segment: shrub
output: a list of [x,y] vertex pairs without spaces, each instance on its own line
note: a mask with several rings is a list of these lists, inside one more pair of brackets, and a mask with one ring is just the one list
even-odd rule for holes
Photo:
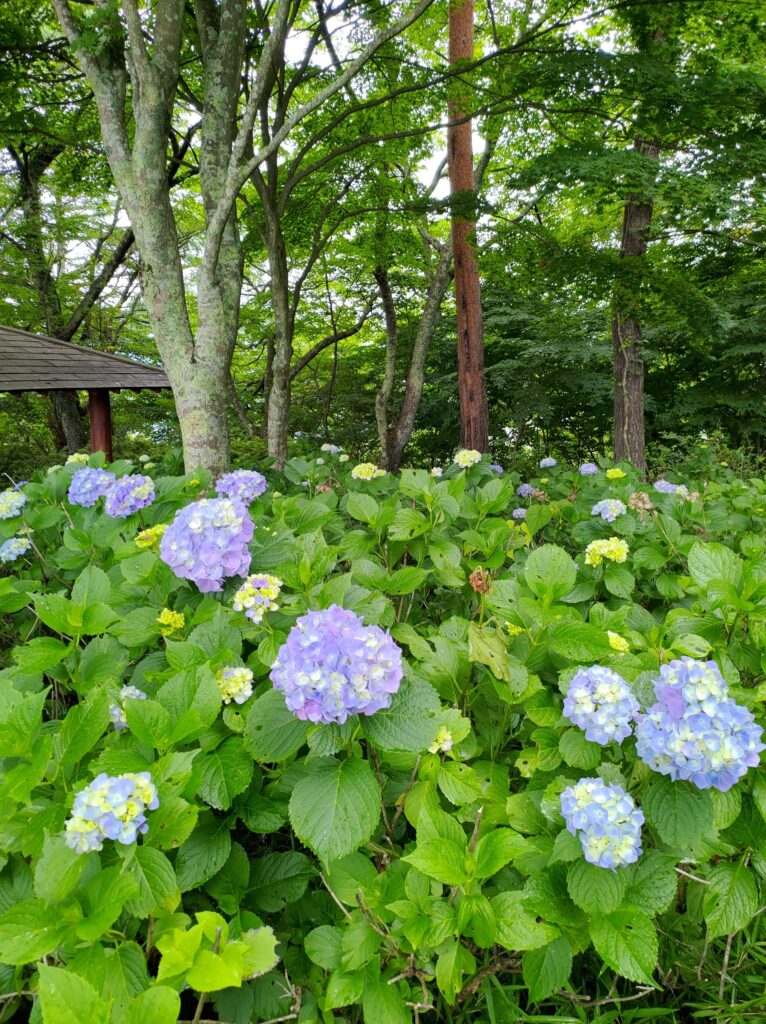
[[[9,641],[0,680],[0,755],[3,759],[0,900],[0,1020],[32,1009],[33,1020],[164,1024],[212,1015],[236,1023],[281,1017],[303,1021],[481,1020],[495,983],[511,979],[518,1014],[558,999],[642,997],[637,1006],[662,1006],[667,992],[695,982],[691,965],[754,919],[765,902],[766,784],[757,767],[766,647],[765,484],[731,479],[664,493],[639,482],[631,469],[583,473],[548,461],[532,482],[464,458],[437,476],[425,470],[363,475],[329,448],[319,460],[293,460],[262,489],[221,501],[205,473],[156,477],[117,519],[105,513],[103,495],[90,507],[68,501],[76,463],[39,477],[1,500],[0,541],[29,540],[0,571],[0,605]],[[132,464],[112,464],[119,497]]]

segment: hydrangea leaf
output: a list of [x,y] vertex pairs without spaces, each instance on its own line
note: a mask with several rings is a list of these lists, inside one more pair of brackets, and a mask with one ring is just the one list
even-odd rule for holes
[[642,806],[648,823],[656,829],[662,840],[675,849],[684,850],[694,846],[713,825],[713,805],[709,794],[685,782],[673,782],[666,777],[654,776],[642,797]]
[[356,757],[342,762],[332,760],[314,763],[310,774],[300,779],[293,791],[289,805],[290,821],[299,839],[325,861],[338,859],[354,851],[372,835],[380,816],[380,791],[370,766]]
[[545,544],[530,553],[524,566],[524,578],[531,591],[541,599],[549,603],[558,600],[570,592],[575,584],[577,572],[576,566],[570,555],[557,545]]
[[427,749],[434,741],[439,724],[438,717],[442,707],[435,691],[425,680],[404,678],[398,691],[394,694],[390,706],[362,719],[364,732],[368,739],[382,749],[421,752]]
[[496,923],[496,940],[507,949],[517,951],[525,951],[539,948],[551,942],[560,934],[555,926],[539,920],[539,916],[526,909],[523,904],[524,893],[520,890],[499,893],[491,901]]
[[567,889],[574,903],[590,914],[607,914],[617,909],[622,901],[625,885],[625,869],[612,870],[599,867],[580,859],[570,866],[567,873]]
[[658,943],[656,931],[650,918],[634,907],[625,907],[607,916],[591,920],[590,933],[596,951],[605,963],[622,976],[639,983],[653,985],[652,973],[656,964],[658,955]]
[[212,751],[201,756],[195,764],[201,776],[197,792],[209,805],[220,810],[228,810],[231,806],[233,798],[247,789],[253,774],[253,764],[240,737],[230,737]]
[[39,968],[40,984],[40,1000],[43,1024],[101,1024],[110,1017],[108,1007],[90,983],[78,975],[61,968],[41,964]]
[[709,876],[710,885],[705,887],[703,909],[710,939],[732,933],[744,928],[759,909],[758,891],[752,872],[741,862],[736,863],[722,862],[714,867]]
[[255,760],[261,762],[282,762],[292,756],[305,744],[310,723],[297,718],[287,707],[283,695],[275,690],[268,690],[254,701],[250,705],[244,736],[245,746]]
[[522,970],[524,982],[527,987],[530,1002],[538,1003],[566,984],[572,968],[572,954],[570,944],[562,934],[543,946],[524,952],[522,958]]

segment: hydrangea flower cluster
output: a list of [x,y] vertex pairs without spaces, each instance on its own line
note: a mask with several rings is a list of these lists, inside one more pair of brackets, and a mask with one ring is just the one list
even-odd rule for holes
[[442,477],[443,473],[443,468],[439,466],[433,466],[430,471],[430,475],[433,477],[438,478]]
[[654,482],[654,490],[663,494],[673,494],[685,497],[688,495],[688,488],[684,485],[677,485],[663,479],[660,479]]
[[343,453],[339,455],[339,462],[344,463],[350,461],[350,457],[347,453]]
[[0,519],[9,519],[19,515],[27,500],[26,495],[14,489],[10,488],[0,492]]
[[597,539],[587,545],[585,553],[585,564],[595,566],[601,565],[604,559],[617,563],[625,563],[629,552],[629,547],[626,541],[616,537],[605,539]]
[[178,511],[162,537],[159,555],[173,570],[177,576],[193,580],[201,592],[220,591],[225,577],[246,576],[252,559],[247,546],[254,533],[254,526],[245,508],[239,502],[224,499],[203,499],[192,503]]
[[586,861],[599,867],[612,869],[633,863],[638,859],[642,851],[641,842],[641,827],[645,821],[643,813],[635,804],[631,796],[620,786],[606,784],[601,778],[584,778],[563,791],[560,798],[560,805],[567,829],[571,834],[579,837]]
[[282,586],[282,580],[272,575],[266,574],[256,574],[248,577],[234,595],[233,606],[234,611],[243,611],[248,619],[257,624],[261,622],[266,611],[276,610],[279,606],[276,602]]
[[531,497],[535,492],[535,487],[530,483],[522,483],[517,487],[516,492],[520,497]]
[[522,507],[518,507],[513,509],[511,515],[514,520],[525,520],[527,512],[526,508]]
[[468,449],[459,449],[456,453],[452,461],[461,468],[466,469],[481,462],[482,455],[478,450]]
[[636,730],[638,756],[652,769],[675,780],[688,780],[700,789],[715,788],[725,793],[752,767],[758,766],[762,749],[762,731],[749,709],[736,703],[729,695],[728,687],[716,664],[683,657],[661,667],[659,677],[653,685],[657,701],[638,722]]
[[503,475],[504,471],[503,467],[498,464],[489,464],[489,468],[495,472],[499,475]]
[[430,753],[446,752],[452,749],[453,743],[453,738],[451,733],[447,726],[441,725],[438,729],[434,740],[428,749]]
[[594,505],[591,511],[592,516],[599,516],[607,522],[614,522],[618,517],[626,512],[626,507],[624,503],[618,499],[603,499]]
[[72,477],[67,496],[70,504],[83,507],[93,507],[99,499],[107,494],[116,481],[115,474],[100,468],[85,467],[76,471]]
[[153,502],[155,497],[154,482],[151,477],[139,473],[118,478],[107,492],[104,509],[107,515],[116,518],[124,518],[148,506]]
[[351,478],[368,481],[386,475],[386,471],[379,468],[373,463],[360,463],[353,468],[351,472]]
[[612,467],[606,471],[606,475],[607,479],[612,480],[617,480],[625,478],[626,474],[621,468],[617,467]]
[[168,527],[168,524],[158,524],[141,531],[136,535],[134,539],[137,546],[142,549],[147,549],[158,545]]
[[160,632],[163,637],[169,637],[183,629],[185,625],[185,613],[173,611],[171,608],[164,607],[155,621],[160,625]]
[[324,610],[309,612],[298,619],[278,653],[270,674],[273,686],[284,694],[287,707],[299,718],[313,722],[344,723],[349,715],[361,713],[369,715],[389,705],[402,680],[402,657],[400,649],[388,633],[376,626],[365,626],[361,618],[352,611],[333,605]]
[[240,502],[247,507],[258,497],[267,490],[268,485],[264,476],[256,471],[242,469],[225,474],[216,481],[215,488],[219,498],[227,497]]
[[6,563],[10,563],[14,561],[31,549],[32,543],[28,537],[20,536],[15,536],[0,544],[0,562]]
[[139,834],[145,834],[148,829],[145,812],[156,809],[159,805],[156,788],[152,782],[150,772],[141,772],[110,776],[102,772],[87,786],[76,795],[71,814],[65,825],[66,834],[65,839],[66,845],[80,853],[102,850],[104,839],[111,839],[127,845],[135,841]]
[[125,699],[147,700],[147,694],[136,687],[132,685],[124,685],[121,689],[118,702],[111,704],[109,710],[110,719],[116,731],[120,731],[126,728],[128,724],[123,705]]
[[545,457],[539,461],[539,468],[554,468],[557,464],[557,460],[551,457]]
[[252,696],[253,690],[253,672],[245,667],[226,667],[216,672],[216,680],[224,703],[229,704],[233,701],[240,705]]
[[587,462],[579,465],[579,475],[594,475],[598,473],[599,467],[595,463],[591,462]]
[[620,675],[606,667],[595,666],[579,670],[571,680],[563,706],[563,714],[575,725],[584,731],[586,740],[607,746],[612,741],[619,743],[631,734],[633,721],[639,713],[639,704],[627,683]]
[[89,456],[84,453],[75,453],[69,455],[66,460],[66,465],[74,464],[87,465],[89,461]]
[[320,446],[320,451],[328,453],[332,455],[337,455],[342,451],[342,447],[335,445],[331,443],[325,443]]
[[630,647],[629,642],[619,634],[613,631],[607,630],[607,637],[610,647],[617,652],[621,654],[629,652]]

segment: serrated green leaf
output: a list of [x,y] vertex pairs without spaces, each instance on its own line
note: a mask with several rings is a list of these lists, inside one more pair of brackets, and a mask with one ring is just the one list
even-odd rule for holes
[[590,933],[596,951],[607,965],[624,977],[642,984],[653,985],[652,973],[657,962],[658,952],[657,934],[651,919],[636,908],[626,906],[612,914],[591,920]]
[[290,798],[289,813],[291,823],[299,839],[325,861],[336,860],[354,851],[372,835],[380,816],[380,792],[372,770],[366,762],[355,757],[342,762],[330,759],[313,763],[311,774],[299,780]]

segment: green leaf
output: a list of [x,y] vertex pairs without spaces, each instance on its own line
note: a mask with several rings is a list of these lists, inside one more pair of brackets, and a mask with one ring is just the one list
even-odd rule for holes
[[474,958],[465,946],[451,938],[442,948],[436,963],[436,979],[438,987],[449,1004],[453,1004],[463,985],[463,978],[466,974],[470,975],[475,971],[476,963]]
[[524,982],[527,987],[530,1002],[534,1003],[542,1001],[565,985],[570,975],[572,964],[572,952],[568,941],[562,934],[544,946],[524,952],[522,958],[522,970]]
[[714,809],[709,793],[698,789],[688,782],[674,782],[663,776],[653,776],[642,798],[642,806],[648,823],[656,829],[662,840],[675,849],[686,850],[696,845],[713,826]]
[[578,729],[569,729],[560,736],[558,746],[566,764],[572,767],[588,770],[596,767],[601,762],[602,749],[599,744],[587,740],[583,732]]
[[63,836],[50,836],[46,829],[42,855],[35,866],[34,877],[34,887],[35,895],[49,903],[59,903],[66,899],[76,886],[89,860],[87,856],[80,854],[66,846]]
[[367,979],[362,1000],[363,1017],[366,1024],[411,1024],[411,1015],[397,986],[388,984],[382,979]]
[[372,496],[360,491],[349,491],[347,498],[347,512],[350,517],[357,520],[371,525],[375,520],[378,514],[380,507],[378,503]]
[[545,544],[531,552],[525,563],[523,572],[526,583],[535,595],[548,603],[558,600],[570,592],[575,584],[577,571],[576,566],[570,555],[564,549],[552,544]]
[[422,512],[412,508],[405,507],[397,510],[388,531],[388,539],[400,541],[409,541],[428,532],[430,524]]
[[101,1024],[109,1018],[109,1010],[96,991],[88,982],[79,976],[65,969],[41,964],[39,968],[40,986],[40,1000],[43,1024]]
[[759,909],[758,891],[753,874],[742,862],[735,863],[721,862],[713,868],[708,877],[710,884],[705,887],[703,908],[710,938],[731,934],[744,928]]
[[289,813],[291,823],[299,839],[325,861],[338,859],[352,852],[369,839],[378,823],[380,815],[380,792],[372,770],[366,762],[355,757],[342,762],[330,759],[313,763],[311,774],[299,780],[290,798]]
[[37,637],[20,646],[15,647],[12,652],[15,661],[24,672],[30,673],[45,672],[61,662],[67,655],[69,651],[69,645],[53,637]]
[[467,881],[466,864],[466,851],[464,847],[448,839],[432,839],[418,840],[415,850],[401,859],[410,864],[426,875],[448,885],[462,885]]
[[231,806],[233,798],[246,790],[253,776],[253,766],[252,759],[245,750],[242,738],[232,736],[211,752],[200,756],[195,763],[200,775],[200,780],[197,792],[208,804],[220,810],[228,810]]
[[513,859],[529,850],[529,843],[515,831],[505,828],[496,828],[479,839],[472,856],[475,864],[473,876],[480,879],[488,878],[492,876]]
[[579,860],[570,866],[567,872],[567,888],[573,901],[589,914],[607,914],[619,907],[623,897],[625,881],[623,871],[599,867],[584,860]]
[[71,707],[63,721],[61,728],[55,739],[55,753],[58,764],[63,767],[74,765],[89,753],[109,726],[109,698],[105,692],[94,692],[89,700]]
[[555,926],[538,919],[537,915],[526,909],[523,904],[524,893],[520,891],[501,892],[490,901],[496,923],[496,941],[509,950],[522,951],[536,949],[549,944],[560,934]]
[[327,982],[324,1005],[326,1010],[330,1010],[359,1003],[362,999],[364,988],[364,976],[363,972],[348,973],[335,970],[330,976]]
[[151,748],[163,750],[172,743],[173,724],[170,713],[165,707],[156,701],[149,699],[129,699],[124,701],[125,714],[129,729],[140,741]]
[[556,653],[574,663],[591,663],[614,654],[605,632],[591,624],[574,620],[558,622],[549,630],[549,644]]
[[208,816],[198,826],[178,851],[175,867],[178,886],[185,892],[201,885],[213,877],[226,864],[231,848],[231,834],[226,820]]
[[169,741],[175,744],[187,742],[197,737],[216,720],[221,708],[221,693],[211,670],[207,664],[178,673],[167,681],[159,690],[156,698],[170,713],[172,726]]
[[339,928],[328,925],[323,925],[313,929],[304,938],[304,949],[306,954],[311,961],[326,970],[334,970],[340,967],[342,955],[342,944],[343,932]]
[[307,856],[297,851],[288,851],[283,853],[270,853],[252,862],[251,866],[248,892],[251,900],[258,909],[272,913],[282,910],[286,904],[297,901],[304,895],[307,885],[316,872],[314,867]]
[[619,974],[633,981],[648,985],[653,985],[652,973],[657,962],[658,952],[657,934],[650,918],[636,908],[624,907],[608,916],[591,920],[590,933],[596,951],[605,963]]
[[676,895],[678,887],[678,876],[675,870],[675,858],[650,849],[632,868],[627,876],[627,883],[625,893],[625,901],[650,913],[657,913],[668,909]]
[[163,796],[160,806],[151,813],[150,828],[143,841],[144,844],[162,849],[176,849],[188,839],[196,824],[200,809],[179,796]]
[[306,742],[309,724],[297,718],[287,707],[283,696],[279,691],[272,689],[267,691],[255,700],[249,710],[244,736],[245,746],[255,760],[261,762],[280,762],[292,757]]
[[363,726],[366,737],[383,750],[397,750],[415,752],[425,751],[434,742],[438,728],[441,703],[435,690],[425,680],[404,678],[399,690],[393,697],[390,707],[382,709],[373,715],[364,717]]
[[129,900],[126,905],[130,912],[140,917],[144,917],[174,910],[179,900],[178,884],[172,865],[166,856],[158,850],[144,846],[140,846],[135,849],[134,854],[126,863],[126,868],[138,884],[139,895]]
[[39,900],[25,900],[16,904],[0,916],[0,963],[14,965],[27,963],[38,959],[51,952],[64,941],[69,933],[69,926],[59,913],[52,913],[46,902]]
[[396,596],[411,594],[423,586],[428,577],[429,573],[427,569],[423,569],[412,566],[405,566],[388,573],[381,588],[389,595]]
[[155,985],[134,997],[129,1006],[126,1024],[145,1024],[149,1021],[153,1024],[175,1024],[180,1015],[180,998],[177,992],[167,986]]
[[688,556],[689,572],[697,585],[704,588],[713,581],[724,581],[730,583],[736,588],[740,587],[742,580],[743,563],[739,557],[728,548],[719,543],[709,543],[697,542],[692,546]]
[[604,573],[604,580],[606,588],[613,595],[620,598],[629,599],[635,586],[635,578],[625,567],[609,563],[606,567]]
[[111,586],[108,575],[101,569],[93,565],[89,565],[80,574],[72,587],[71,600],[76,604],[86,607],[98,603],[108,603],[111,595]]

